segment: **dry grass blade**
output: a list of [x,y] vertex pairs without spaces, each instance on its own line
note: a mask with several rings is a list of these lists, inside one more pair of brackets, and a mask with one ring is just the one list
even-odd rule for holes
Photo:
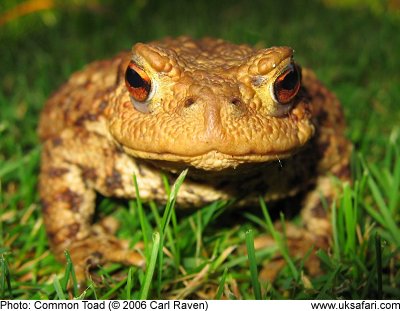
[[55,6],[55,1],[51,0],[29,0],[20,4],[9,10],[0,16],[0,26],[25,15],[31,14],[40,11],[51,9]]

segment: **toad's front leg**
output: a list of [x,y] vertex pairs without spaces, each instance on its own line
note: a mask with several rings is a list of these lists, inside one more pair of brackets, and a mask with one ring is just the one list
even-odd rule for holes
[[[82,282],[86,277],[86,272],[88,267],[108,262],[121,262],[126,264],[143,265],[143,258],[138,252],[128,249],[128,245],[114,237],[107,226],[93,225],[92,218],[95,208],[95,202],[96,190],[107,196],[135,197],[132,176],[135,172],[140,175],[137,165],[124,154],[118,152],[114,146],[104,137],[95,133],[90,133],[80,128],[78,129],[66,129],[59,136],[46,141],[43,148],[39,188],[43,209],[43,216],[51,247],[59,260],[64,260],[64,250],[69,249],[72,258],[78,279]],[[121,167],[124,167],[124,171],[120,172]],[[145,195],[147,189],[142,189]]]

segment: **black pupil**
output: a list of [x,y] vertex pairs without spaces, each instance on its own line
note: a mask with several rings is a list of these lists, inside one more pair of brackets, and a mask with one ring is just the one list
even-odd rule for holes
[[298,76],[297,71],[295,68],[291,68],[290,71],[284,78],[281,82],[280,85],[281,88],[287,90],[293,90],[296,86],[298,82]]
[[145,87],[146,83],[136,71],[129,67],[128,67],[126,71],[125,78],[131,87],[136,88],[140,88]]

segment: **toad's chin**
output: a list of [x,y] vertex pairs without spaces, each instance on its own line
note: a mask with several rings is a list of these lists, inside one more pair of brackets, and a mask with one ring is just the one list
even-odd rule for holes
[[257,164],[281,160],[285,159],[295,154],[300,149],[292,150],[288,150],[288,152],[264,154],[230,155],[215,151],[211,151],[201,155],[195,156],[184,156],[167,153],[152,153],[133,150],[123,146],[124,151],[131,156],[152,162],[153,165],[169,171],[176,172],[189,167],[197,170],[210,171],[229,171],[230,169],[235,170],[242,166],[251,167]]

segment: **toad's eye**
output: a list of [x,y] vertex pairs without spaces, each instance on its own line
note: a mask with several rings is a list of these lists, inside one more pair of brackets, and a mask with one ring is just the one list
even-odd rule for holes
[[298,92],[300,88],[300,75],[298,67],[292,63],[288,66],[286,70],[277,77],[273,85],[273,94],[277,102],[281,104],[285,104],[290,102],[294,98]]
[[125,75],[125,83],[132,98],[136,101],[140,102],[144,102],[148,99],[151,88],[151,80],[144,70],[142,69],[132,61],[128,65]]

